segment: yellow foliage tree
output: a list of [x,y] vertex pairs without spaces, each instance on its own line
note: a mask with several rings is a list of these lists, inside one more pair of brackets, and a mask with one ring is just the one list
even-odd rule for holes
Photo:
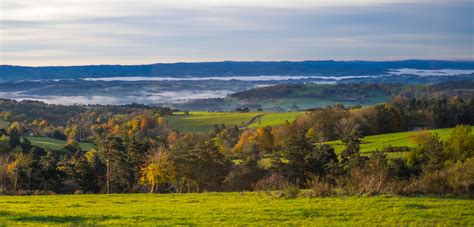
[[153,148],[147,157],[147,162],[145,166],[141,168],[140,182],[142,185],[150,187],[150,191],[151,193],[155,192],[156,187],[166,183],[170,183],[174,182],[176,174],[175,166],[173,161],[169,157],[168,153],[162,148],[157,149]]
[[141,123],[139,119],[137,118],[133,118],[131,122],[131,129],[132,133],[134,133],[138,131],[139,129],[140,131],[140,125]]
[[175,144],[177,141],[179,137],[179,134],[175,131],[171,131],[173,132],[170,132],[167,138],[167,143],[170,144]]

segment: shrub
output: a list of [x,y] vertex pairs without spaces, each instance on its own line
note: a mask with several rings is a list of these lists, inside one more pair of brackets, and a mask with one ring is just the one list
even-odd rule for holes
[[452,164],[444,169],[435,171],[425,171],[423,175],[418,178],[413,180],[412,183],[405,188],[404,193],[409,194],[418,193],[441,194],[466,194],[471,195],[474,191],[474,159],[472,158],[463,162],[459,162]]
[[454,164],[447,170],[448,174],[448,184],[452,190],[452,192],[456,194],[461,194],[465,193],[473,195],[474,191],[474,158],[470,158],[463,163],[459,162]]
[[258,191],[263,191],[280,190],[284,188],[289,185],[288,181],[281,175],[276,173],[274,173],[268,177],[262,179],[253,185],[253,190]]
[[321,181],[317,179],[314,179],[314,180],[310,182],[311,189],[308,195],[310,196],[308,197],[324,197],[331,196],[336,194],[335,187],[334,185],[329,183],[325,181]]
[[279,196],[282,197],[292,199],[296,198],[300,195],[301,191],[301,189],[296,185],[290,184],[286,186],[281,190],[279,192]]

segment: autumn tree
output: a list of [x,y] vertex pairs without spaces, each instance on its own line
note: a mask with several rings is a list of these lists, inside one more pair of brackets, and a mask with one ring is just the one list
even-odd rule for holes
[[158,148],[154,147],[149,152],[146,158],[147,161],[140,171],[140,182],[142,185],[150,187],[150,192],[153,193],[155,192],[157,187],[164,184],[174,183],[176,176],[176,170],[174,162],[170,158],[167,151],[162,147]]

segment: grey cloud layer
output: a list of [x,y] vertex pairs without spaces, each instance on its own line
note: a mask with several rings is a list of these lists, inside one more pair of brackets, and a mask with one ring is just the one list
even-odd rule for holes
[[111,64],[128,64],[162,62],[226,60],[294,60],[317,59],[391,59],[414,58],[449,59],[474,59],[474,40],[473,4],[467,1],[418,1],[402,0],[377,1],[367,0],[334,1],[277,1],[272,4],[268,1],[197,1],[165,1],[113,1],[109,0],[91,1],[57,1],[53,0],[31,1],[21,0],[17,1],[3,0],[2,5],[0,43],[0,64],[41,65]]

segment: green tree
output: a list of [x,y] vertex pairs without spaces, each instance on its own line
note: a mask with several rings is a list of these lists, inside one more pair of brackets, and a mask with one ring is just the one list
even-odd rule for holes
[[207,140],[193,139],[188,137],[184,137],[178,141],[171,151],[171,155],[176,164],[177,179],[176,184],[178,191],[198,192],[212,190],[219,190],[224,179],[230,169],[231,164],[230,160],[226,158],[212,140]]
[[323,176],[330,171],[331,163],[337,163],[337,158],[332,147],[331,149],[326,146],[317,146],[313,145],[310,139],[304,134],[299,134],[299,135],[291,137],[283,148],[282,157],[283,160],[280,165],[280,169],[290,182],[303,187],[307,185],[311,179],[317,176]]
[[459,125],[453,129],[449,138],[445,144],[445,156],[454,161],[463,161],[473,156],[474,154],[474,135],[472,134],[472,130],[471,126]]
[[133,170],[128,159],[127,153],[121,139],[116,137],[106,138],[106,140],[102,142],[99,152],[105,165],[106,169],[106,193],[117,192],[122,192],[131,191],[134,183],[133,176]]

